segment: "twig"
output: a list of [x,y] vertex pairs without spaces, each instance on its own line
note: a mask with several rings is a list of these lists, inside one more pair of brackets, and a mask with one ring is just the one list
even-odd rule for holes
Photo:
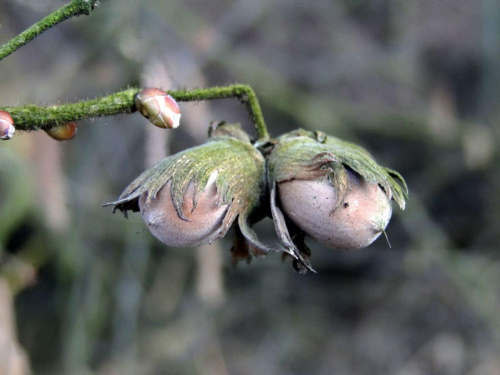
[[266,139],[270,137],[266,127],[260,105],[257,96],[254,91],[249,85],[243,84],[236,84],[222,87],[214,87],[190,90],[185,90],[171,91],[168,93],[178,101],[195,101],[219,99],[235,97],[239,99],[241,103],[246,105],[255,127],[257,135],[259,139]]
[[98,0],[73,0],[72,2],[64,6],[52,13],[0,47],[0,60],[6,57],[41,34],[48,29],[69,18],[81,15],[89,15],[93,8],[94,8]]
[[16,107],[5,107],[0,109],[9,113],[12,117],[17,130],[29,131],[38,130],[46,130],[61,124],[86,118],[130,113],[135,110],[133,99],[134,95],[139,91],[137,88],[132,88],[103,97],[74,103],[43,107],[32,104]]
[[[139,91],[138,87],[129,89],[99,98],[74,103],[45,107],[30,104],[17,107],[0,107],[0,110],[6,111],[12,116],[17,130],[32,131],[41,129],[46,130],[55,126],[79,119],[131,113],[135,111],[134,96]],[[170,95],[178,101],[195,101],[219,99],[235,97],[242,103],[246,105],[255,127],[258,139],[267,139],[269,136],[258,99],[250,85],[236,84],[235,85],[187,90],[177,90],[169,91]]]

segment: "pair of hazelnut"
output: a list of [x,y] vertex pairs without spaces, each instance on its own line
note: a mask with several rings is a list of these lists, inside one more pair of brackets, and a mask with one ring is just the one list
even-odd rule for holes
[[[313,270],[309,261],[310,251],[304,243],[306,234],[333,249],[356,249],[368,246],[384,231],[392,215],[391,200],[395,200],[403,210],[408,193],[403,178],[396,172],[378,165],[366,151],[358,146],[321,133],[299,130],[286,134],[275,140],[252,142],[249,137],[239,126],[222,123],[211,127],[209,140],[206,144],[180,152],[165,159],[142,174],[126,188],[117,201],[108,203],[123,211],[140,211],[151,233],[166,245],[176,247],[191,247],[212,242],[224,236],[236,220],[237,233],[245,237],[247,251],[256,256],[264,255],[271,251],[280,251],[292,255],[297,272]],[[273,249],[259,240],[250,225],[266,216],[272,216],[281,244],[278,249]]]

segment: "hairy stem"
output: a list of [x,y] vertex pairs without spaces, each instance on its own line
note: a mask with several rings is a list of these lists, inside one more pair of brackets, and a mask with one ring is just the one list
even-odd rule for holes
[[123,91],[99,98],[73,103],[43,107],[32,104],[16,107],[5,107],[0,109],[9,113],[13,118],[16,130],[20,130],[29,131],[42,129],[47,130],[55,126],[84,118],[114,115],[125,113],[130,113],[134,111],[133,97],[139,90],[135,88],[131,88]]
[[[43,107],[31,104],[17,107],[0,107],[0,110],[6,111],[12,116],[17,130],[31,131],[41,129],[45,130],[61,124],[86,118],[132,113],[136,110],[133,99],[139,88],[130,88],[129,89],[99,98],[74,103]],[[170,95],[178,101],[196,101],[218,99],[235,97],[246,105],[255,127],[258,139],[268,139],[269,135],[256,94],[250,86],[242,84],[236,84],[231,86],[204,88],[191,90],[177,90],[169,91]]]
[[168,93],[178,101],[196,101],[218,99],[235,97],[238,98],[241,103],[245,104],[249,112],[255,127],[257,135],[259,139],[267,139],[269,136],[258,99],[253,89],[249,85],[241,84],[236,84],[234,85],[188,90],[171,91]]
[[69,18],[80,15],[89,15],[91,11],[97,3],[97,0],[73,0],[72,2],[60,8],[32,26],[11,40],[0,47],[0,60],[1,60],[32,40],[39,35],[48,29]]

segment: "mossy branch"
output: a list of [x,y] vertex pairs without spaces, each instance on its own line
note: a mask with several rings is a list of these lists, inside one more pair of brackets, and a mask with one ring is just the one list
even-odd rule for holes
[[71,2],[52,13],[0,47],[0,60],[6,57],[41,34],[45,31],[65,20],[74,16],[85,15],[89,15],[97,3],[97,0],[74,0]]
[[[103,97],[74,103],[43,107],[31,104],[18,107],[4,107],[0,109],[6,111],[12,116],[17,130],[29,131],[42,129],[47,130],[61,124],[86,118],[132,113],[136,110],[133,99],[139,88],[131,88],[126,90]],[[168,93],[178,101],[196,101],[234,97],[238,98],[242,103],[246,105],[255,126],[258,139],[267,139],[269,136],[256,94],[250,86],[241,84],[236,84],[228,86],[202,89],[172,91]],[[97,0],[75,0],[57,10],[5,44],[0,47],[0,61],[48,29],[69,18],[80,15],[88,15],[97,4]]]
[[234,97],[238,98],[241,103],[245,104],[253,122],[259,139],[268,139],[269,135],[264,120],[261,108],[257,96],[254,91],[249,85],[243,84],[236,84],[234,85],[188,90],[171,91],[168,93],[178,101],[196,101],[229,98]]
[[[16,107],[0,107],[0,110],[8,112],[12,116],[17,130],[29,131],[44,130],[72,121],[88,118],[133,113],[136,109],[134,103],[134,96],[139,92],[140,88],[129,88],[129,89],[99,98],[73,103],[43,107],[32,104]],[[170,95],[179,102],[188,101],[197,101],[237,97],[241,103],[246,105],[255,127],[258,139],[268,139],[269,135],[256,94],[250,86],[242,84],[235,85],[187,90],[177,90],[169,91]]]
[[44,107],[32,104],[29,104],[17,107],[4,107],[0,109],[9,113],[13,118],[16,130],[30,131],[41,130],[47,130],[55,126],[85,118],[131,113],[135,110],[133,99],[134,95],[139,91],[137,88],[131,88],[123,91],[99,98],[72,103]]

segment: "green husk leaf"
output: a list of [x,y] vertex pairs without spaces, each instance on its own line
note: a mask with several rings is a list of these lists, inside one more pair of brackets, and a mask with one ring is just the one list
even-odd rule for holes
[[269,159],[269,173],[271,181],[280,182],[292,179],[316,179],[326,175],[337,190],[339,197],[338,202],[341,202],[341,197],[345,194],[347,187],[347,181],[346,166],[363,177],[369,183],[377,183],[382,187],[390,199],[394,199],[401,209],[405,208],[408,191],[406,184],[400,174],[388,168],[378,165],[368,152],[363,148],[355,144],[317,132],[311,132],[300,129],[293,132],[286,134],[278,139],[279,143],[275,147]]
[[171,180],[170,193],[179,219],[186,220],[181,206],[190,181],[194,183],[194,204],[196,205],[198,195],[204,190],[211,175],[217,172],[216,186],[220,198],[219,205],[231,205],[229,212],[232,220],[239,214],[253,208],[258,204],[260,196],[264,190],[265,176],[264,158],[250,143],[226,136],[220,136],[212,139],[203,145],[182,151],[163,160],[142,174],[127,187],[117,200],[105,205],[112,205],[126,213],[127,210],[136,208],[136,202],[142,194],[147,193],[147,200],[154,200],[158,192],[167,182]]

